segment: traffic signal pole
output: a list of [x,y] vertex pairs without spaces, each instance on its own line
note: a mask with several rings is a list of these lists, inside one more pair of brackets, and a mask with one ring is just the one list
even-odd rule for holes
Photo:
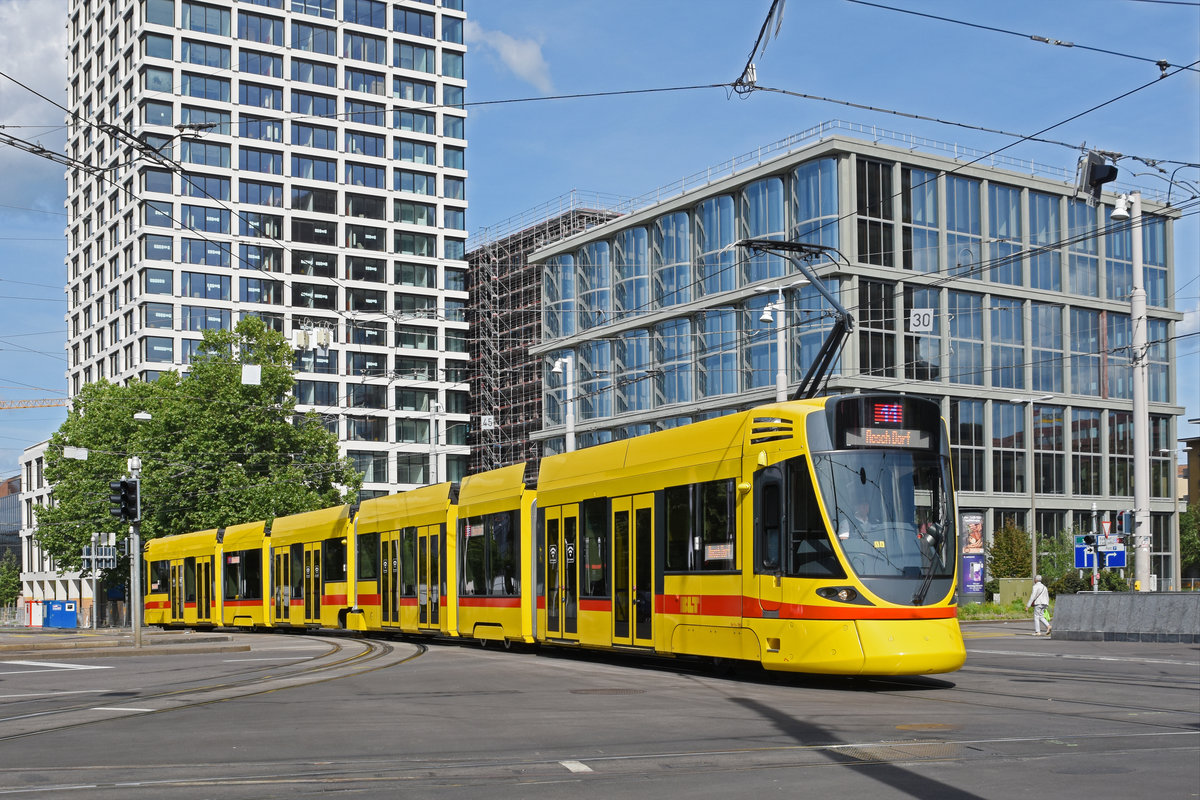
[[129,532],[131,581],[131,617],[134,647],[139,650],[142,646],[142,630],[143,606],[141,582],[142,562],[142,550],[140,542],[140,479],[141,461],[138,456],[128,458],[128,468],[133,479],[134,491],[134,501]]

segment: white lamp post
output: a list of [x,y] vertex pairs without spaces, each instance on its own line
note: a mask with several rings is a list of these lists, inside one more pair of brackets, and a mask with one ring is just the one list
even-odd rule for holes
[[1146,303],[1143,270],[1141,197],[1139,191],[1120,196],[1110,218],[1115,221],[1129,220],[1130,226],[1132,266],[1131,316],[1132,338],[1133,442],[1134,525],[1135,561],[1134,567],[1135,591],[1150,592],[1150,490],[1148,384],[1148,341]]
[[787,401],[787,390],[788,384],[785,331],[785,320],[786,308],[784,298],[784,288],[807,285],[811,282],[806,277],[802,277],[786,286],[772,287],[777,293],[776,300],[766,305],[760,318],[760,322],[771,324],[774,315],[776,334],[776,401],[780,403]]
[[565,452],[571,452],[575,450],[575,416],[574,412],[575,396],[573,358],[569,355],[555,360],[551,373],[558,375],[563,375],[565,387],[564,410],[565,438]]

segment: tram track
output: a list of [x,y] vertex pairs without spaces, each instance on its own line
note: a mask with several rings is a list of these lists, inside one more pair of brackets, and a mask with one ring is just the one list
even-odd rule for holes
[[[325,637],[314,637],[331,645],[330,650],[316,657],[313,662],[285,665],[286,674],[280,674],[281,665],[261,666],[233,674],[234,679],[151,692],[105,692],[94,695],[91,702],[78,702],[59,708],[0,717],[0,742],[8,741],[133,717],[164,713],[343,679],[382,670],[419,658],[429,649],[423,644],[409,643],[416,651],[410,655],[375,666],[371,665],[392,655],[396,649],[390,641],[367,639],[342,640]],[[100,702],[115,695],[120,697],[119,706],[101,706],[106,710],[120,713],[80,720],[76,717],[96,711]],[[361,650],[338,657],[350,642],[361,646]],[[14,726],[24,729],[6,733],[5,728]],[[157,707],[141,708],[156,703]]]

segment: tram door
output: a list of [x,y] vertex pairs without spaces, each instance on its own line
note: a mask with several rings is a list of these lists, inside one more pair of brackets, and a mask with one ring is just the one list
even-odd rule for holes
[[198,621],[211,621],[212,597],[212,559],[205,557],[196,561],[195,569],[196,589],[196,612]]
[[277,623],[285,623],[290,622],[291,589],[292,583],[290,551],[288,547],[280,547],[275,549],[273,559],[272,580],[272,593],[274,614],[273,621]]
[[546,636],[554,638],[578,639],[578,607],[577,506],[564,506],[546,510],[546,542],[544,551],[546,624]]
[[317,624],[321,623],[322,581],[322,542],[305,543],[303,556],[304,572],[304,593],[305,623]]
[[420,627],[436,628],[439,623],[440,591],[440,536],[436,527],[427,527],[419,530],[418,535],[417,561],[418,601],[419,611],[418,620]]
[[646,494],[614,499],[612,525],[613,549],[613,640],[615,644],[628,644],[636,646],[652,646],[655,599],[653,551],[653,494]]
[[176,561],[171,564],[171,577],[169,589],[171,610],[170,621],[174,623],[182,623],[184,619],[184,565],[182,561]]
[[400,531],[388,531],[380,534],[381,596],[381,621],[385,624],[399,624]]

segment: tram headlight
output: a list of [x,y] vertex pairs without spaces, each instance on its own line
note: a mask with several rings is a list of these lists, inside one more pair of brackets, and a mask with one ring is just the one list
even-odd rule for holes
[[858,599],[858,592],[853,587],[822,587],[817,590],[817,594],[825,599],[834,600],[841,602],[851,603]]

